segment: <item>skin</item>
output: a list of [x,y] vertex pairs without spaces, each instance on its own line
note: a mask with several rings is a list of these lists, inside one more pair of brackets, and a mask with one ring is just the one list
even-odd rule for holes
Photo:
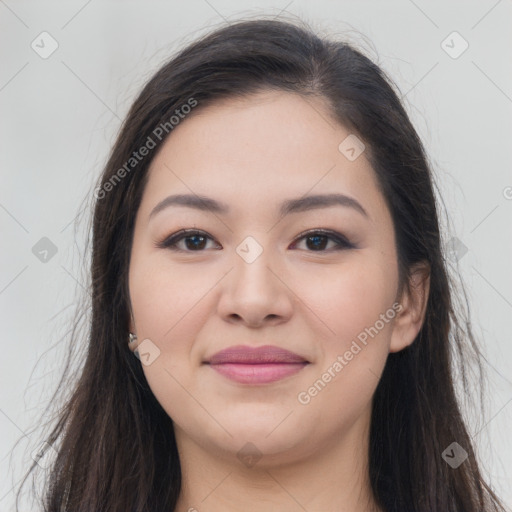
[[[360,511],[377,510],[369,487],[367,454],[372,397],[389,353],[399,351],[413,342],[423,322],[429,283],[424,267],[416,269],[411,278],[411,289],[399,296],[397,257],[392,219],[365,153],[350,162],[337,148],[351,132],[331,118],[322,100],[272,90],[236,100],[226,100],[194,112],[177,126],[154,159],[136,220],[129,273],[129,287],[133,316],[130,328],[140,340],[149,339],[161,352],[143,371],[154,394],[173,421],[184,481],[177,510],[205,512],[245,510],[301,511],[305,510]],[[297,374],[267,385],[244,385],[231,381],[202,362],[218,351],[237,344],[253,346],[277,345],[305,357],[310,363]],[[386,324],[307,405],[299,402],[298,393],[308,390],[366,328],[371,326],[397,302],[402,311]],[[369,216],[345,206],[335,206],[278,216],[278,207],[284,199],[337,192],[357,199]],[[172,205],[150,218],[150,211],[169,194],[191,194],[211,197],[230,206],[226,215]],[[191,239],[177,242],[182,253],[156,245],[182,228],[197,228],[209,237],[195,251]],[[319,250],[299,233],[320,228],[335,230],[356,246],[335,251],[336,241],[327,238]],[[249,264],[235,250],[248,235],[256,239],[264,252]],[[236,456],[249,441],[262,457],[250,467]]]

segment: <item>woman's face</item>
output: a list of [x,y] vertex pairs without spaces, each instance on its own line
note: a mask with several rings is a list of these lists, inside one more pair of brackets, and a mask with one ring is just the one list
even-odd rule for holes
[[[369,426],[371,400],[389,352],[400,350],[414,338],[396,328],[401,307],[398,292],[398,269],[392,220],[371,167],[350,131],[333,121],[321,101],[283,92],[266,92],[240,100],[229,100],[195,112],[175,128],[152,163],[136,221],[129,274],[129,285],[134,321],[130,327],[138,336],[144,373],[155,396],[173,421],[178,443],[191,442],[220,456],[231,457],[252,450],[267,456],[266,460],[294,460],[329,449],[351,434],[353,440]],[[170,245],[164,246],[169,237],[183,229],[198,230]],[[169,196],[187,196],[189,202],[170,202]],[[338,199],[321,204],[327,196],[338,194]],[[214,357],[218,352],[237,346],[236,350]],[[261,353],[246,350],[266,346]],[[282,349],[295,354],[283,356]]]

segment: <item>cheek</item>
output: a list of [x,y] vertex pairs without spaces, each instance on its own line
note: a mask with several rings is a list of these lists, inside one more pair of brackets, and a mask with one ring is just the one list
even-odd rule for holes
[[193,359],[193,343],[202,322],[202,316],[207,313],[205,295],[215,281],[214,276],[198,278],[197,273],[193,276],[172,269],[168,262],[156,258],[146,257],[145,261],[133,258],[129,277],[131,301],[139,340],[149,339],[157,348],[158,356],[149,365],[141,365],[146,379],[154,395],[163,408],[172,419],[181,423],[182,411],[186,411],[195,406],[193,400],[188,392],[195,394],[193,382],[190,382],[190,371],[192,366],[199,363]]
[[145,258],[133,258],[129,277],[131,302],[139,340],[149,339],[155,344],[159,353],[158,358],[150,365],[142,367],[155,395],[165,403],[167,397],[181,395],[183,390],[178,383],[191,387],[190,378],[192,369],[200,364],[201,355],[194,343],[215,306],[213,299],[216,285],[224,273],[213,269],[200,271],[171,264],[165,257],[157,257],[145,256]]
[[215,276],[210,274],[200,276],[197,272],[191,273],[176,269],[162,258],[148,258],[144,261],[134,261],[130,269],[130,293],[133,311],[138,329],[144,337],[152,337],[163,342],[169,338],[184,318],[189,314],[198,314],[201,310],[201,300],[215,282]]
[[[356,255],[335,270],[327,267],[318,269],[313,273],[309,271],[307,280],[297,278],[294,290],[308,308],[304,308],[304,313],[309,309],[315,313],[318,324],[326,334],[326,340],[339,342],[337,348],[341,348],[348,343],[366,328],[372,326],[392,305],[396,295],[397,275],[392,262],[386,263],[369,253]],[[389,326],[386,322],[386,327],[380,329],[385,335],[389,335]]]
[[304,389],[299,402],[311,408],[310,412],[314,414],[327,415],[336,423],[335,418],[356,418],[368,407],[387,359],[396,310],[393,306],[396,292],[397,275],[392,264],[388,265],[370,257],[359,261],[345,270],[333,274],[327,285],[317,288],[315,293],[310,295],[314,310],[319,312],[323,320],[335,334],[331,333],[329,340],[324,341],[322,360],[317,372]]

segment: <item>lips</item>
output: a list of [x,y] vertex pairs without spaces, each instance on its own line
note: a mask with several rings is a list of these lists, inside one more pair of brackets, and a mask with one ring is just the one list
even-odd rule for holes
[[210,367],[229,379],[240,383],[251,384],[264,384],[274,382],[297,373],[310,363],[307,360],[293,352],[274,346],[269,345],[255,348],[239,345],[222,350],[211,356],[207,363]]
[[209,360],[210,365],[231,363],[248,364],[283,363],[305,363],[309,362],[297,354],[278,347],[272,346],[251,347],[239,345],[225,349],[213,355]]

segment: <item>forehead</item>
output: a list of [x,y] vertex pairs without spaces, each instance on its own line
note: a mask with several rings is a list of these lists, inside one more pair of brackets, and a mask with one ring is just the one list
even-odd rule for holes
[[340,144],[353,135],[348,129],[333,119],[325,102],[320,99],[285,92],[269,91],[242,98],[226,99],[206,107],[197,106],[194,111],[174,128],[150,166],[146,195],[155,201],[172,192],[190,193],[221,198],[225,202],[258,207],[268,205],[269,201],[315,193],[339,192],[351,195],[369,204],[369,209],[384,207],[374,172],[364,153],[351,162],[340,149]]

